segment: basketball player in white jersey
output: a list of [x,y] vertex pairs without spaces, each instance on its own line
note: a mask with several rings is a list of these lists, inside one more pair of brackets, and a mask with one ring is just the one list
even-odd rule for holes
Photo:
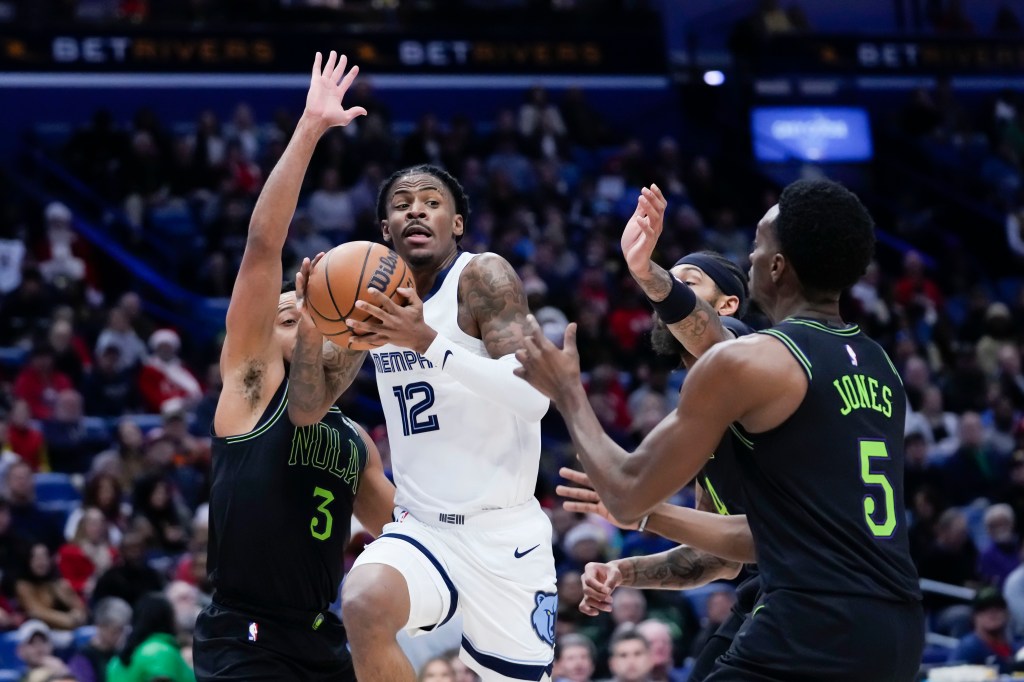
[[400,630],[423,634],[461,614],[464,626],[460,658],[484,680],[540,680],[549,678],[553,656],[556,592],[551,525],[534,496],[540,458],[540,420],[549,407],[548,399],[513,374],[528,310],[520,279],[507,261],[493,253],[472,254],[459,251],[469,203],[459,182],[439,167],[419,166],[398,171],[383,184],[377,204],[384,238],[411,267],[417,288],[399,290],[409,301],[403,306],[374,291],[376,306],[361,301],[356,306],[374,315],[366,322],[347,321],[357,334],[350,347],[370,350],[386,418],[397,490],[395,521],[359,556],[343,587],[342,612],[360,682],[412,682],[415,673],[395,640]]

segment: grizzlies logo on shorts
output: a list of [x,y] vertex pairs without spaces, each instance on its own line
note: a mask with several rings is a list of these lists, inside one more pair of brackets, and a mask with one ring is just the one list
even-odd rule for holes
[[549,645],[554,646],[555,625],[557,610],[557,593],[537,592],[535,596],[535,607],[531,615],[534,630],[541,640]]

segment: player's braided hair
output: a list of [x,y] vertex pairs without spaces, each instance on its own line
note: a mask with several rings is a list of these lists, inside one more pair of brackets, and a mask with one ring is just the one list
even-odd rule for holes
[[[467,222],[470,211],[469,200],[467,194],[459,181],[447,171],[437,166],[429,164],[422,164],[398,170],[385,180],[380,189],[377,201],[377,221],[387,220],[388,204],[392,189],[398,179],[415,174],[428,174],[438,179],[445,185],[455,202],[455,213],[463,216],[463,220]],[[456,242],[461,241],[462,235],[456,235]]]

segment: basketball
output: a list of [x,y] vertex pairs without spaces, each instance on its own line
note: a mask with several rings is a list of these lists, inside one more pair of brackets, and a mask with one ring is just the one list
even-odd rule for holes
[[346,319],[364,321],[371,316],[354,307],[357,299],[373,303],[368,291],[372,286],[393,299],[399,287],[415,287],[412,275],[406,264],[395,251],[382,244],[368,241],[355,241],[340,245],[327,252],[310,273],[305,292],[307,306],[313,321],[322,334],[342,347],[348,343],[348,335],[355,333],[346,325]]

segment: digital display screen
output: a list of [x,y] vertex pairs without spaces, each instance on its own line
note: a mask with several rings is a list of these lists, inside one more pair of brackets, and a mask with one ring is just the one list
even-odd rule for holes
[[865,109],[853,107],[755,107],[750,115],[755,158],[764,162],[804,161],[819,162],[855,162],[871,160],[873,152],[869,118]]

